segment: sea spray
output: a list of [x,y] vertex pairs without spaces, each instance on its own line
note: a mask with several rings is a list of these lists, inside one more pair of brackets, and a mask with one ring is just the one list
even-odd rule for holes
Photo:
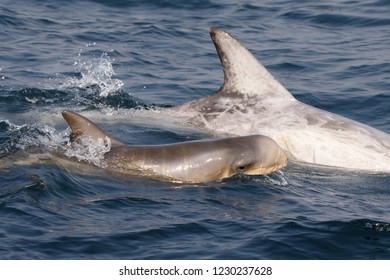
[[80,73],[80,76],[71,77],[65,80],[61,87],[61,88],[65,89],[72,88],[80,88],[84,89],[86,88],[97,89],[101,97],[107,97],[108,95],[118,91],[122,89],[124,85],[123,81],[113,78],[116,74],[113,68],[114,59],[111,59],[105,51],[100,57],[86,60],[79,55],[77,60],[74,62],[75,70]]

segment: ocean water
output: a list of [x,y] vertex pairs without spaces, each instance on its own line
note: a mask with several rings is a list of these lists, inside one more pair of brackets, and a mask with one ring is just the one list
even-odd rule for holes
[[69,109],[80,112],[96,121],[110,134],[128,144],[161,144],[209,137],[205,133],[171,125],[168,117],[152,109],[173,106],[208,95],[218,90],[223,81],[222,67],[208,33],[210,26],[221,27],[238,39],[300,100],[317,107],[343,115],[390,133],[390,0],[364,1],[231,1],[213,0],[181,1],[75,1],[1,0],[0,8],[0,163],[0,259],[390,259],[390,177],[385,174],[366,174],[290,164],[280,172],[267,176],[238,176],[221,181],[203,184],[176,184],[136,178],[125,178],[106,173],[62,168],[48,160],[32,165],[25,164],[36,151],[45,151],[55,145],[65,145],[69,132],[61,114],[62,110]]

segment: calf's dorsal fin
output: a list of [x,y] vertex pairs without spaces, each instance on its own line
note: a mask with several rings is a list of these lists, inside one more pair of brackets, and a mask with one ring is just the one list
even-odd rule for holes
[[65,110],[61,113],[71,129],[75,139],[82,136],[89,136],[93,139],[98,140],[99,138],[104,140],[107,136],[110,140],[112,145],[122,145],[124,144],[110,136],[105,132],[101,129],[94,123],[88,119],[74,112]]

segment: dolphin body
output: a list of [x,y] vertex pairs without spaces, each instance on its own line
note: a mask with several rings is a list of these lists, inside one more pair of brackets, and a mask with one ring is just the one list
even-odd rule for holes
[[223,66],[224,74],[224,83],[217,93],[170,109],[174,115],[179,115],[181,119],[195,127],[215,133],[227,135],[239,135],[262,134],[270,137],[278,143],[288,154],[289,158],[299,162],[344,168],[377,172],[390,172],[390,135],[368,126],[341,116],[309,106],[295,99],[290,92],[281,85],[242,44],[220,28],[210,28],[210,34]]
[[84,136],[90,137],[94,140],[103,140],[105,144],[110,143],[110,150],[104,154],[103,162],[106,169],[118,173],[134,175],[168,181],[196,183],[220,180],[238,174],[254,175],[271,173],[286,165],[287,157],[283,150],[269,137],[257,135],[227,138],[214,140],[192,141],[173,144],[159,145],[128,146],[109,136],[95,124],[81,115],[68,111],[63,111],[62,115],[72,130],[74,143]]

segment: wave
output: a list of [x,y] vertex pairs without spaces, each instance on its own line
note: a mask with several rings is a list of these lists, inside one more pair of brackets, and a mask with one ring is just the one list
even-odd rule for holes
[[120,0],[109,1],[111,0],[99,0],[92,2],[97,2],[104,5],[112,7],[135,7],[140,6],[145,7],[145,4],[152,8],[154,7],[158,8],[175,9],[192,9],[196,8],[197,9],[216,8],[218,4],[212,3],[216,1],[205,0],[185,1],[155,0],[146,2],[141,0],[134,1]]
[[316,222],[304,217],[298,217],[291,221],[285,221],[274,230],[272,236],[266,237],[258,235],[251,240],[245,245],[245,250],[254,255],[256,254],[250,248],[261,247],[265,253],[265,257],[270,257],[278,259],[374,259],[383,258],[388,252],[388,243],[390,239],[390,224],[380,221],[362,219],[347,221],[338,221]]

